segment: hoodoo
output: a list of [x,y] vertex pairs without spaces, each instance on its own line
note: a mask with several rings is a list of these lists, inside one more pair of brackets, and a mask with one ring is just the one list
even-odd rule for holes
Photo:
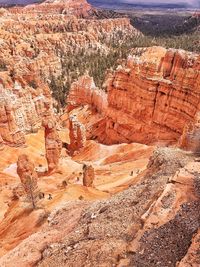
[[84,147],[86,139],[85,132],[84,124],[83,126],[77,119],[75,115],[69,117],[69,131],[70,143],[68,147],[69,150],[72,155],[74,154],[74,152],[78,151],[82,148]]
[[90,165],[91,166],[85,165],[83,167],[83,185],[87,187],[91,187],[95,186],[93,184],[95,177],[94,168]]
[[29,158],[26,154],[23,154],[18,157],[17,166],[17,173],[20,179],[22,184],[24,187],[25,192],[29,192],[29,184],[27,184],[27,178],[30,177],[32,182],[34,185],[37,184],[38,176],[36,170],[35,172],[35,168],[34,164]]
[[52,114],[51,105],[49,102],[45,102],[45,107],[46,109],[43,117],[42,126],[44,127],[45,131],[45,143],[46,157],[48,165],[48,170],[50,174],[53,171],[57,170],[62,147],[62,142],[59,137],[56,126],[57,125],[55,117]]

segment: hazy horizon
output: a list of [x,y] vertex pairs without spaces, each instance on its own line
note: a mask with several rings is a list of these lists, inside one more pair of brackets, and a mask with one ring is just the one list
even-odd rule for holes
[[[179,5],[197,8],[200,8],[200,0],[165,0],[161,1],[153,0],[145,0],[141,1],[135,0],[114,0],[116,1],[110,0],[88,0],[88,2],[93,4],[98,3],[104,4],[107,5],[117,5],[117,3],[122,4],[144,5]],[[41,1],[39,0],[0,0],[0,4],[27,4]]]
[[161,1],[153,0],[145,0],[141,1],[135,0],[114,0],[116,1],[108,0],[88,0],[89,2],[94,3],[101,3],[107,5],[117,5],[117,3],[122,4],[142,5],[148,5],[146,6],[157,5],[178,5],[188,7],[200,8],[200,0],[165,0]]

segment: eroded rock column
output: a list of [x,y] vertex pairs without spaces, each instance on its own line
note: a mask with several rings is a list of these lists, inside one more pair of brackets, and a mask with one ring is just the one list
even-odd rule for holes
[[[39,194],[39,192],[37,184],[38,176],[36,170],[35,172],[35,167],[33,163],[30,161],[29,157],[25,154],[21,155],[20,155],[17,162],[17,172],[19,176],[23,187],[26,194],[26,200],[32,204],[32,208],[34,209],[37,207],[37,203]],[[14,200],[18,199],[19,195],[18,197],[19,189],[18,191],[16,187],[16,191],[13,191],[13,196]]]
[[94,187],[93,183],[95,176],[95,174],[94,169],[92,165],[85,165],[84,163],[83,168],[83,185],[87,187]]
[[4,142],[1,136],[1,133],[0,136],[0,149],[1,151],[4,147]]
[[59,137],[56,126],[56,121],[51,111],[51,106],[49,102],[46,102],[45,105],[45,113],[43,118],[42,125],[45,129],[45,141],[46,157],[48,165],[48,170],[49,172],[56,171],[58,168],[59,160],[62,148],[62,142]]
[[84,147],[86,140],[85,127],[78,121],[76,116],[74,115],[69,117],[69,128],[70,134],[69,132],[70,140],[69,150],[72,155],[74,154],[74,152],[78,151],[83,147]]
[[29,158],[26,154],[23,154],[18,157],[17,166],[17,173],[20,179],[26,193],[29,193],[29,188],[27,184],[27,178],[30,177],[34,187],[37,185],[38,176],[36,171],[35,170],[35,166],[34,164]]

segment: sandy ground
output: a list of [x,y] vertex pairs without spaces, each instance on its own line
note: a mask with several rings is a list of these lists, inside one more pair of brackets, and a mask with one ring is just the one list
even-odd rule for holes
[[[41,129],[37,134],[31,134],[26,137],[27,145],[21,148],[7,147],[1,152],[0,171],[0,202],[1,206],[0,211],[0,255],[4,255],[8,251],[17,245],[28,236],[33,233],[38,231],[45,220],[45,214],[49,214],[53,210],[61,206],[68,201],[80,199],[93,200],[107,198],[113,194],[123,190],[138,180],[143,172],[146,168],[149,158],[154,148],[139,144],[124,144],[108,146],[102,145],[92,141],[87,141],[86,145],[80,152],[80,153],[72,158],[68,156],[63,149],[60,161],[60,172],[49,176],[43,176],[39,178],[38,184],[39,190],[45,194],[45,198],[39,201],[38,205],[40,209],[30,213],[30,204],[22,200],[11,203],[12,189],[21,183],[16,171],[16,162],[20,153],[27,153],[36,166],[42,165],[42,169],[47,167],[45,156],[44,138],[44,134]],[[82,167],[84,163],[92,164],[95,170],[95,180],[94,182],[95,188],[87,188],[82,185]],[[66,142],[69,141],[67,129],[60,131],[61,139]],[[63,181],[67,181],[67,186],[63,187]],[[53,195],[51,199],[48,198],[49,194]]]

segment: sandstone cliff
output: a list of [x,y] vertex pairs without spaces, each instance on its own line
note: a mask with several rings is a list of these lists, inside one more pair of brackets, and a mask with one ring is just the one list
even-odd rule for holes
[[34,132],[41,127],[41,121],[44,111],[44,104],[45,100],[50,98],[50,94],[49,89],[46,85],[40,82],[36,86],[36,88],[33,88],[28,85],[26,81],[21,78],[13,82],[11,78],[7,75],[1,73],[0,75],[1,79],[0,84],[0,135],[4,143],[11,145],[20,145],[25,143],[24,133],[25,134],[29,132]]
[[132,50],[132,53],[128,58],[125,66],[119,66],[116,71],[108,73],[104,86],[105,91],[96,88],[90,77],[81,77],[78,82],[73,84],[68,98],[68,106],[70,110],[80,105],[89,105],[100,116],[99,123],[101,120],[101,129],[97,130],[97,123],[89,127],[88,137],[95,133],[96,138],[101,142],[108,144],[124,142],[136,142],[148,144],[180,144],[180,146],[188,149],[199,150],[199,144],[198,138],[199,134],[198,117],[200,99],[199,97],[200,75],[200,59],[199,55],[180,50],[171,49],[167,50],[161,47],[152,47]]

